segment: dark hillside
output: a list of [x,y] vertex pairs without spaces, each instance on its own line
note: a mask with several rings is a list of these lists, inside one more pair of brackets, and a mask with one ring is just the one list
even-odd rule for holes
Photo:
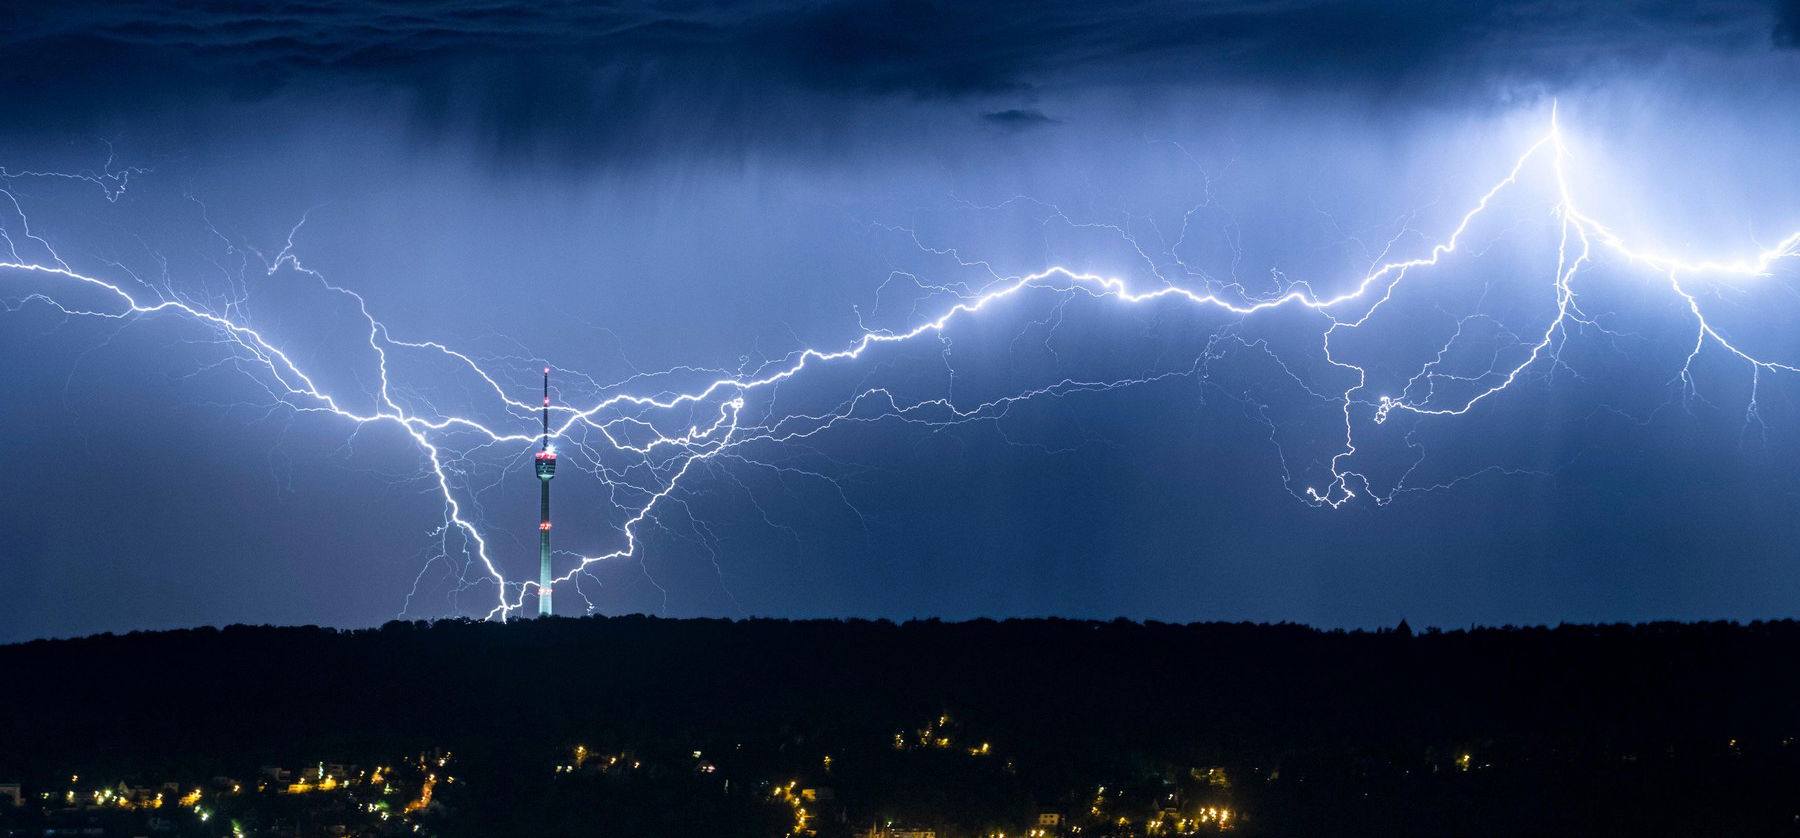
[[[565,796],[623,817],[634,801],[690,820],[641,822],[633,830],[710,833],[712,817],[747,826],[750,816],[723,803],[709,815],[685,782],[752,792],[765,805],[783,780],[831,788],[829,814],[808,827],[832,835],[891,817],[936,823],[947,836],[1022,824],[1037,812],[1109,808],[1154,813],[1158,794],[1191,808],[1227,802],[1244,834],[1687,834],[1707,823],[1706,834],[1793,834],[1800,809],[1800,623],[1664,624],[1425,632],[1324,632],[1293,625],[1099,623],[1063,620],[944,622],[727,621],[622,617],[493,623],[398,623],[363,631],[241,626],[0,646],[0,778],[60,794],[68,775],[196,778],[255,775],[260,766],[345,762],[378,764],[396,754],[451,750],[474,791],[444,792],[443,831],[542,816]],[[614,781],[557,791],[550,772],[577,746],[639,763],[641,795]],[[538,829],[581,833],[579,820],[546,820]],[[1090,806],[1102,784],[1121,799]]]

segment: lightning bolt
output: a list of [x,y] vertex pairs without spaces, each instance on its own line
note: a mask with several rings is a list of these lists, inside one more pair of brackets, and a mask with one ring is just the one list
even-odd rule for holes
[[[598,563],[642,558],[643,531],[666,505],[684,505],[676,492],[710,465],[728,463],[765,467],[780,477],[836,482],[817,470],[756,460],[745,452],[750,445],[802,446],[840,426],[893,420],[931,429],[998,420],[1022,402],[1136,386],[1171,377],[1197,375],[1231,343],[1265,355],[1311,395],[1335,403],[1342,417],[1342,436],[1324,485],[1289,487],[1302,502],[1334,509],[1362,496],[1385,505],[1402,490],[1380,491],[1353,464],[1359,451],[1359,418],[1376,427],[1403,413],[1423,418],[1460,416],[1512,386],[1533,367],[1552,363],[1572,327],[1601,328],[1579,305],[1576,281],[1601,252],[1660,278],[1693,319],[1693,343],[1679,375],[1690,386],[1693,361],[1711,344],[1747,365],[1754,376],[1800,371],[1794,364],[1760,358],[1710,324],[1692,284],[1710,277],[1763,277],[1779,262],[1800,254],[1800,232],[1740,259],[1691,258],[1638,246],[1582,209],[1568,176],[1575,157],[1552,111],[1549,127],[1437,242],[1419,257],[1379,263],[1336,294],[1320,294],[1311,282],[1285,280],[1275,292],[1258,296],[1237,283],[1194,286],[1155,275],[1160,284],[1138,288],[1124,279],[1057,265],[1029,274],[1005,276],[952,250],[930,250],[988,270],[993,280],[979,287],[924,286],[929,293],[956,301],[898,331],[866,327],[836,348],[811,347],[731,372],[682,367],[602,385],[575,372],[594,393],[581,406],[553,405],[552,441],[602,484],[622,518],[612,550],[576,554],[556,584],[576,581]],[[441,558],[449,558],[456,536],[478,577],[463,586],[492,583],[495,593],[486,618],[505,620],[536,592],[537,582],[509,580],[481,526],[478,493],[461,484],[476,453],[511,444],[524,451],[539,439],[536,403],[511,397],[508,385],[474,356],[441,343],[394,336],[359,294],[304,266],[294,251],[294,232],[272,258],[251,250],[268,276],[290,270],[353,304],[377,373],[370,393],[336,393],[247,317],[245,286],[220,300],[199,300],[113,264],[124,276],[110,279],[74,268],[30,224],[12,183],[25,178],[63,178],[95,184],[116,202],[139,169],[114,170],[110,158],[100,174],[0,170],[1,191],[19,222],[16,231],[0,226],[0,275],[43,287],[5,300],[8,310],[39,304],[69,317],[133,320],[159,316],[180,317],[209,333],[252,370],[274,404],[298,414],[322,414],[359,426],[388,425],[405,433],[421,454],[443,507]],[[774,392],[813,370],[847,366],[884,347],[946,340],[949,328],[1028,295],[1060,296],[1052,316],[1039,324],[1054,330],[1067,300],[1082,296],[1126,306],[1169,301],[1243,320],[1283,309],[1321,318],[1320,349],[1326,363],[1346,376],[1349,386],[1327,392],[1307,384],[1262,341],[1217,334],[1190,367],[1131,379],[1065,379],[970,405],[948,397],[910,399],[885,386],[865,386],[830,410],[781,412],[775,408]],[[1371,395],[1369,367],[1344,356],[1339,343],[1369,325],[1411,278],[1470,245],[1471,227],[1532,166],[1548,166],[1556,187],[1557,259],[1545,278],[1555,305],[1543,328],[1515,336],[1517,356],[1474,376],[1451,373],[1445,361],[1465,329],[1484,328],[1479,315],[1459,319],[1456,334],[1395,393]],[[396,380],[393,366],[401,356],[437,359],[456,368],[492,401],[491,416],[448,413]],[[711,533],[695,521],[690,534],[717,557]],[[1452,383],[1461,395],[1443,395]]]

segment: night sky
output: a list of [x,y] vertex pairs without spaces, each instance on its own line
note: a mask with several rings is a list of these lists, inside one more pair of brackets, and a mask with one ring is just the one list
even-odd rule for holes
[[[470,417],[506,434],[535,434],[536,387],[549,364],[558,408],[702,391],[710,381],[781,370],[803,349],[844,350],[866,331],[906,333],[968,298],[1049,266],[1243,300],[1347,293],[1377,265],[1427,256],[1556,120],[1569,149],[1566,186],[1632,247],[1699,260],[1752,258],[1800,229],[1800,3],[1079,2],[523,3],[492,1],[162,4],[125,0],[0,9],[0,261],[66,269],[257,330],[349,411],[379,411],[382,371],[364,311],[379,322],[390,396],[414,417]],[[557,591],[559,613],[973,618],[1025,615],[1279,621],[1351,626],[1790,617],[1800,610],[1800,373],[1757,367],[1720,344],[1776,364],[1800,365],[1800,257],[1774,261],[1763,276],[1694,276],[1682,281],[1718,337],[1705,339],[1665,272],[1604,251],[1579,269],[1577,312],[1509,385],[1459,415],[1373,414],[1386,393],[1450,406],[1524,359],[1556,314],[1562,192],[1546,155],[1528,163],[1439,264],[1414,270],[1366,325],[1333,333],[1331,350],[1370,378],[1349,405],[1356,496],[1337,506],[1309,502],[1345,449],[1345,393],[1357,375],[1324,355],[1325,317],[1300,304],[1243,315],[1169,298],[1133,304],[1083,287],[1033,287],[922,336],[806,368],[782,383],[669,408],[607,413],[563,438],[555,530],[559,572],[622,547],[630,518],[661,490],[629,556],[598,561]],[[390,619],[488,615],[501,594],[456,526],[424,449],[395,422],[356,423],[292,393],[227,332],[178,310],[118,318],[118,299],[64,275],[0,267],[0,640],[238,622],[366,626]],[[517,602],[537,570],[534,444],[431,429],[445,478]],[[707,427],[728,412],[743,434],[620,451]]]

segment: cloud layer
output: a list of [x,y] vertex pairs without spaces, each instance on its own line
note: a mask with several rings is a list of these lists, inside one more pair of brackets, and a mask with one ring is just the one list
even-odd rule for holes
[[[120,2],[48,4],[0,13],[14,119],[36,127],[84,130],[213,101],[244,102],[288,93],[399,92],[422,119],[506,144],[546,134],[588,133],[615,136],[688,107],[735,119],[773,108],[788,120],[862,100],[984,98],[980,113],[1029,115],[1037,91],[1095,86],[1211,85],[1344,90],[1362,95],[1490,100],[1639,68],[1678,53],[1754,54],[1796,45],[1800,3],[1747,0],[1712,4],[1577,2],[1175,2],[1094,3],[1083,0],[843,0],[809,3],[591,3],[502,0],[174,4],[124,0]],[[1000,116],[991,119],[1019,128],[1034,120]]]

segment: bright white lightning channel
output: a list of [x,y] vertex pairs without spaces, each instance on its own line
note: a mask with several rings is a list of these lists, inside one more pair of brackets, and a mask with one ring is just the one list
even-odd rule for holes
[[[1166,299],[1246,317],[1275,309],[1306,308],[1325,316],[1322,345],[1325,360],[1354,378],[1354,384],[1333,396],[1343,410],[1343,436],[1325,485],[1303,487],[1294,493],[1308,503],[1335,508],[1362,496],[1383,504],[1390,500],[1344,462],[1358,453],[1354,407],[1370,407],[1377,425],[1399,412],[1427,416],[1458,416],[1507,388],[1548,353],[1571,322],[1592,326],[1577,304],[1573,280],[1599,249],[1663,277],[1694,320],[1694,341],[1687,365],[1711,342],[1760,372],[1800,372],[1800,367],[1755,356],[1713,328],[1685,279],[1765,276],[1776,262],[1800,255],[1800,231],[1755,254],[1735,259],[1695,259],[1635,245],[1580,207],[1566,175],[1573,159],[1553,115],[1549,129],[1517,158],[1510,171],[1475,202],[1454,228],[1422,257],[1378,265],[1339,295],[1317,296],[1312,283],[1295,283],[1279,294],[1231,298],[1173,284],[1138,290],[1122,279],[1055,266],[1028,275],[1004,277],[959,299],[936,316],[900,331],[866,330],[838,349],[807,348],[749,374],[726,375],[684,392],[635,395],[626,389],[642,375],[596,391],[610,394],[582,408],[558,406],[551,434],[565,452],[584,451],[601,481],[633,498],[618,502],[627,514],[615,550],[578,556],[574,566],[554,580],[560,587],[597,563],[638,556],[641,528],[676,491],[698,462],[730,456],[747,443],[804,441],[863,410],[912,421],[913,414],[933,413],[926,424],[943,425],[986,415],[1026,399],[1144,383],[1148,379],[1090,382],[1068,380],[964,409],[943,398],[904,404],[884,388],[864,389],[831,411],[743,422],[747,395],[772,388],[817,366],[854,361],[878,346],[904,343],[943,332],[954,322],[979,316],[1008,299],[1035,292],[1078,293],[1131,305]],[[41,290],[7,300],[8,309],[39,303],[69,316],[120,319],[166,314],[184,317],[209,330],[265,373],[272,398],[295,412],[331,414],[358,425],[383,422],[404,431],[424,456],[444,505],[444,534],[459,533],[497,594],[486,617],[504,619],[534,594],[536,581],[510,581],[498,566],[493,550],[451,477],[464,452],[455,441],[469,434],[481,446],[536,443],[538,404],[517,399],[473,357],[437,342],[395,339],[355,292],[327,282],[298,261],[291,244],[263,264],[270,274],[286,266],[357,302],[380,373],[371,406],[364,407],[323,387],[291,356],[240,316],[243,298],[218,306],[196,302],[139,279],[111,280],[75,270],[26,221],[19,231],[0,230],[7,254],[0,272],[97,290],[106,305],[78,305]],[[1553,276],[1556,312],[1544,329],[1531,335],[1522,360],[1492,371],[1492,381],[1444,405],[1436,397],[1366,396],[1367,370],[1334,355],[1333,337],[1366,324],[1415,270],[1432,266],[1463,246],[1471,224],[1533,164],[1551,166],[1557,188],[1558,260]],[[479,378],[522,429],[513,432],[470,417],[413,409],[395,395],[389,372],[389,352],[430,352],[451,360]],[[0,171],[0,182],[29,177],[73,178],[98,184],[115,202],[136,170],[98,174]],[[671,435],[643,416],[678,409],[701,409],[702,419]],[[594,432],[614,455],[626,455],[649,482],[602,464],[600,451],[586,440]],[[26,215],[11,189],[0,189],[22,221]],[[47,258],[24,259],[20,246],[47,254]],[[1413,380],[1433,373],[1429,363]]]

